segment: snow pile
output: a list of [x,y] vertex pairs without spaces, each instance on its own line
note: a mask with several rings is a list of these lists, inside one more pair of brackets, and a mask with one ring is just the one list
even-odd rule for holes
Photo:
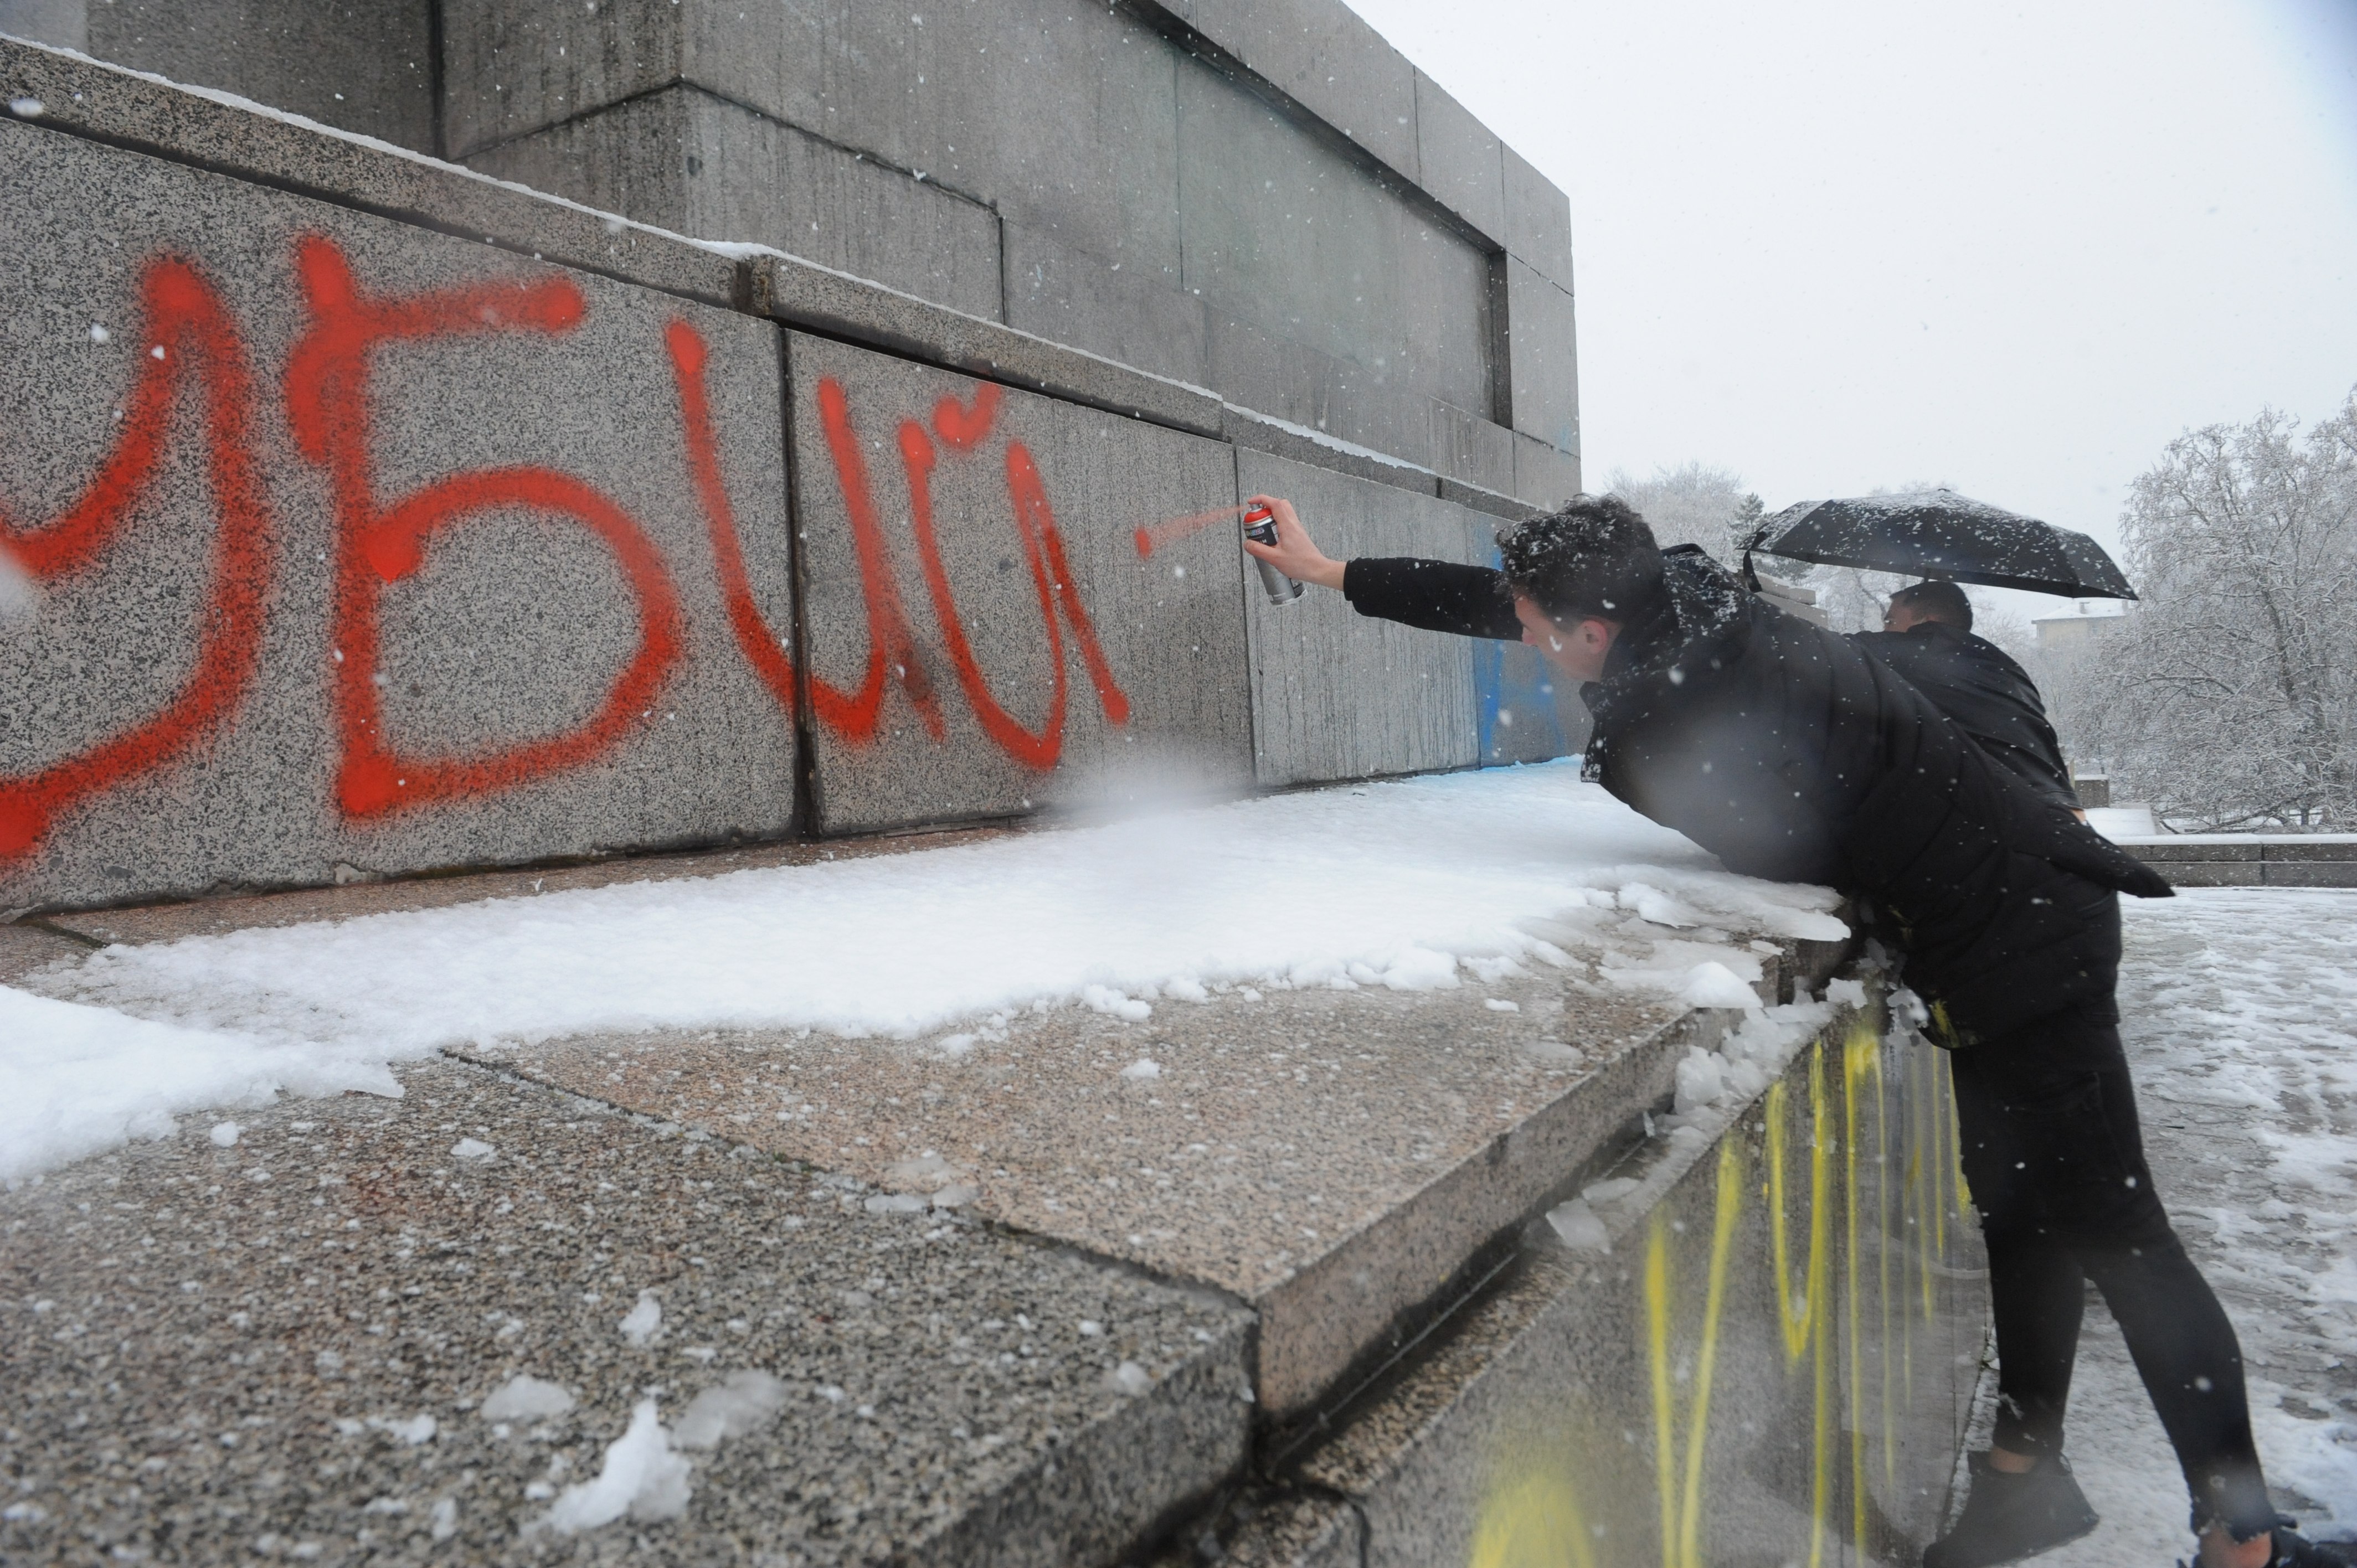
[[545,1529],[567,1535],[608,1524],[627,1515],[642,1522],[674,1519],[683,1513],[692,1495],[690,1459],[673,1451],[671,1435],[661,1423],[655,1399],[646,1398],[637,1405],[626,1433],[606,1448],[601,1471],[594,1479],[569,1487],[556,1499],[547,1514],[525,1526],[526,1535]]
[[715,1448],[724,1438],[744,1436],[763,1430],[777,1419],[786,1403],[787,1391],[782,1381],[771,1374],[754,1369],[732,1372],[723,1382],[696,1394],[679,1423],[674,1439],[681,1448],[705,1449]]
[[27,981],[60,1001],[0,990],[0,1144],[10,1176],[168,1127],[171,1112],[294,1092],[397,1091],[384,1064],[457,1045],[486,1047],[575,1035],[746,1027],[909,1037],[994,1012],[1080,1003],[1118,1017],[1144,1020],[1162,1000],[1202,1001],[1212,988],[1320,986],[1429,990],[1600,954],[1602,980],[1708,1005],[1756,1007],[1760,957],[1734,934],[1830,939],[1846,935],[1829,891],[1736,877],[1682,836],[1646,822],[1559,764],[1442,776],[1268,798],[943,849],[737,873],[705,880],[634,884],[110,950]]
[[[221,1031],[148,1021],[0,985],[0,1182],[13,1184],[31,1174],[135,1140],[169,1137],[178,1129],[174,1114],[200,1107],[266,1103],[277,1090],[324,1096],[352,1090],[398,1094],[382,1051],[363,1048],[317,1049],[296,1038],[266,1042]],[[235,1122],[224,1122],[210,1130],[213,1144],[231,1147],[240,1134]]]

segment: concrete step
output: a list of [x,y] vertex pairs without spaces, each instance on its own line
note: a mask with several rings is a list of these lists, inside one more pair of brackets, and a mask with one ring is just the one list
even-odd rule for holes
[[[871,1214],[858,1188],[752,1150],[454,1062],[404,1069],[402,1100],[292,1101],[243,1115],[233,1145],[199,1129],[78,1165],[0,1197],[0,1385],[9,1390],[0,1467],[12,1480],[0,1557],[12,1563],[118,1557],[196,1563],[619,1560],[644,1550],[664,1562],[1040,1563],[1105,1562],[1241,1464],[1249,1429],[1248,1311],[953,1215]],[[539,1527],[649,1401],[683,1443],[699,1400],[749,1371],[763,1374],[742,1432],[685,1454],[694,1495],[682,1522],[633,1518],[591,1535]],[[484,1407],[518,1376],[544,1380],[571,1396],[562,1413]]]
[[[780,1562],[1115,1563],[1167,1540],[1232,1529],[1232,1498],[1260,1488],[1259,1530],[1338,1542],[1377,1515],[1379,1432],[1407,1442],[1475,1376],[1466,1356],[1583,1322],[1629,1275],[1590,1276],[1534,1244],[1538,1216],[1628,1156],[1650,1172],[1623,1230],[1661,1210],[1702,1138],[1663,1123],[1679,1064],[1742,1015],[1683,1008],[1537,965],[1448,992],[1226,990],[1132,1018],[1073,1008],[988,1016],[915,1041],[750,1031],[601,1036],[481,1049],[402,1069],[406,1099],[285,1102],[249,1116],[235,1145],[217,1147],[196,1126],[0,1197],[13,1244],[0,1272],[0,1307],[24,1326],[0,1350],[0,1379],[37,1392],[0,1443],[29,1511],[0,1525],[34,1554],[80,1543],[155,1550],[185,1533],[198,1560],[316,1545],[324,1559],[432,1553],[453,1530],[482,1561],[544,1555],[561,1543],[536,1522],[589,1475],[644,1398],[676,1433],[695,1397],[750,1371],[779,1380],[785,1403],[763,1432],[692,1454],[699,1495],[681,1520],[616,1524],[567,1548],[595,1558],[626,1539],[662,1562],[734,1561],[782,1541]],[[59,917],[0,953],[66,962],[95,942],[138,942],[619,879],[631,865],[608,865]],[[480,1402],[519,1374],[564,1385],[578,1402],[551,1424],[484,1422]],[[1823,983],[1838,946],[1761,943],[1763,999]],[[1414,1439],[1433,1464],[1470,1465],[1480,1419],[1470,1413]],[[649,862],[649,875],[702,875],[807,847]],[[619,1327],[647,1290],[666,1326],[643,1347]],[[1557,1387],[1551,1361],[1482,1386]],[[1596,1367],[1628,1368],[1589,1325]],[[436,1435],[413,1445],[400,1433],[427,1414]],[[1380,1412],[1421,1400],[1409,1425]]]
[[[1943,1062],[1929,1047],[1879,1045],[1874,1020],[1852,1020],[1801,1056],[1773,1095],[1708,1135],[1694,1128],[1648,1139],[1591,1188],[1602,1230],[1575,1250],[1543,1222],[1531,1226],[1512,1268],[1452,1318],[1423,1355],[1339,1415],[1327,1434],[1231,1495],[1158,1560],[1157,1568],[1211,1561],[1258,1568],[1345,1568],[1467,1563],[1910,1563],[1946,1518],[1949,1484],[1975,1393],[1986,1313],[1982,1262],[1953,1172]],[[1769,1139],[1770,1116],[1783,1123],[1781,1151]],[[1813,1141],[1828,1155],[1814,1175]]]

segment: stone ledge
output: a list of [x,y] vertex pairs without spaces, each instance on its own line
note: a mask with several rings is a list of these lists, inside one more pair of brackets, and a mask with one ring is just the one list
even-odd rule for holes
[[2118,839],[2119,845],[2159,872],[2174,886],[2254,886],[2357,887],[2357,834],[2186,834]]
[[[0,1197],[0,1380],[11,1391],[0,1465],[16,1480],[0,1552],[9,1562],[145,1552],[185,1560],[578,1562],[739,1563],[753,1543],[791,1543],[793,1563],[1064,1563],[1110,1561],[1236,1470],[1247,1442],[1249,1313],[1204,1293],[1182,1291],[944,1214],[876,1212],[856,1185],[456,1063],[403,1069],[404,1100],[291,1101],[248,1114],[233,1148],[196,1132],[84,1163]],[[569,1540],[524,1533],[559,1488],[590,1478],[640,1401],[651,1398],[674,1430],[695,1395],[746,1369],[769,1374],[777,1414],[762,1428],[692,1453],[694,1497],[677,1523],[621,1525]],[[482,1417],[481,1401],[522,1373],[561,1385],[576,1403],[554,1416]],[[661,1306],[661,1326],[640,1344],[619,1328],[647,1291]]]
[[208,90],[190,88],[63,51],[0,37],[0,102],[36,100],[42,108],[26,118],[45,127],[292,192],[711,304],[733,306],[740,289],[737,263],[691,241],[351,133],[339,131]]

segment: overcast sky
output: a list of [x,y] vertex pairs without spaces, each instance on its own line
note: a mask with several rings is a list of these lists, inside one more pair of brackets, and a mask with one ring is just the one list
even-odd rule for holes
[[2357,381],[2357,0],[2040,0],[2038,5],[1593,0],[1350,0],[1387,38],[1571,195],[1587,478],[1697,458],[1736,469],[1770,506],[1925,478],[2114,541],[2126,487],[2185,427],[2246,420],[2268,405],[2313,420],[2337,410]]

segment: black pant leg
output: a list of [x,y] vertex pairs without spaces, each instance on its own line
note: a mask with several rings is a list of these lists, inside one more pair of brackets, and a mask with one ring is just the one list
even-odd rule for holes
[[[2271,1527],[2273,1517],[2250,1428],[2239,1346],[2222,1307],[2174,1235],[2144,1158],[2134,1090],[2109,1004],[2044,1018],[2017,1035],[1959,1052],[1955,1066],[1965,1173],[1988,1240],[2001,1359],[1999,1444],[2031,1454],[2058,1451],[2081,1302],[2062,1298],[2083,1272],[2104,1294],[2179,1459],[2193,1500],[2196,1528],[2220,1521],[2242,1538]],[[2011,1363],[2017,1352],[2028,1359],[2018,1377]]]

